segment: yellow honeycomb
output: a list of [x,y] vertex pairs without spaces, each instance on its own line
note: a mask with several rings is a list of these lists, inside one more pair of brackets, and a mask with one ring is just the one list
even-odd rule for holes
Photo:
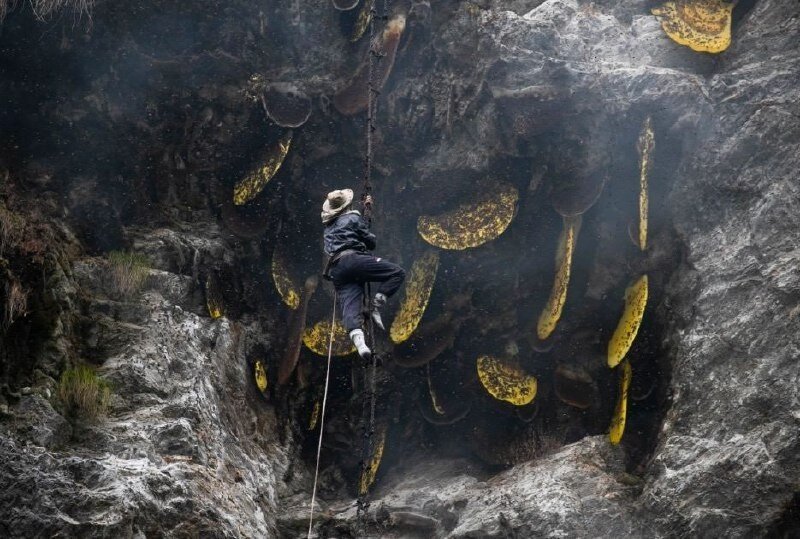
[[206,301],[209,314],[213,319],[221,318],[224,314],[224,305],[218,283],[210,274],[206,279],[206,284],[205,288],[206,296]]
[[658,18],[665,33],[676,42],[689,47],[693,50],[701,52],[718,53],[725,51],[731,43],[731,29],[732,11],[735,3],[721,0],[675,0],[663,3],[661,7],[651,9],[652,14]]
[[416,227],[423,239],[434,246],[451,250],[461,250],[476,247],[496,238],[504,232],[514,217],[518,198],[518,190],[510,184],[499,184],[496,191],[491,196],[473,204],[464,204],[453,210],[437,216],[420,216]]
[[411,267],[400,309],[390,328],[390,338],[396,344],[406,341],[417,328],[427,307],[436,277],[439,261],[439,254],[435,251],[431,251],[415,261]]
[[[327,358],[330,335],[330,321],[320,321],[312,327],[306,329],[303,335],[303,343],[311,350],[317,354]],[[337,320],[335,324],[332,356],[344,356],[356,351],[344,326]]]
[[376,438],[373,453],[368,464],[361,474],[359,482],[359,495],[365,495],[375,480],[382,458],[385,446],[386,438],[386,428],[378,428],[375,434]]
[[273,253],[271,269],[274,284],[282,299],[285,304],[292,309],[297,309],[300,305],[300,293],[298,287],[293,281],[288,271],[288,265],[281,251],[277,247]]
[[540,340],[547,339],[553,332],[561,315],[566,299],[571,269],[571,263],[577,236],[581,220],[580,216],[563,218],[563,228],[559,240],[556,259],[556,273],[552,289],[546,305],[540,315],[537,324],[537,335]]
[[517,366],[508,364],[501,360],[490,356],[480,356],[477,361],[477,368],[479,379],[486,390],[496,399],[510,403],[516,406],[523,406],[532,402],[536,395],[537,389],[537,381],[535,377],[526,374]]
[[645,250],[647,245],[648,219],[648,180],[649,172],[652,167],[652,154],[655,144],[654,132],[652,126],[651,118],[648,116],[644,123],[638,140],[637,147],[639,154],[640,182],[639,203],[639,246],[641,250]]
[[632,370],[629,361],[625,360],[620,367],[622,368],[619,385],[619,394],[618,399],[612,419],[609,432],[609,441],[614,445],[619,444],[623,436],[626,422],[628,393],[632,376]]
[[250,172],[234,186],[233,200],[235,205],[239,206],[245,204],[255,198],[278,171],[282,164],[290,148],[292,137],[292,132],[290,131],[281,138],[277,144],[269,149],[265,157],[263,164]]
[[616,367],[624,358],[636,337],[645,311],[648,297],[648,275],[643,275],[625,291],[625,305],[623,313],[609,343],[607,361],[609,367]]
[[426,366],[426,373],[427,383],[432,405],[436,413],[443,416],[446,415],[446,411],[441,404],[433,386],[430,374],[430,362]]
[[257,387],[261,393],[265,394],[268,387],[268,382],[266,370],[263,361],[259,359],[255,361],[254,366],[254,375]]
[[321,409],[321,405],[320,401],[316,401],[313,406],[312,412],[310,417],[308,430],[313,431],[318,423]]

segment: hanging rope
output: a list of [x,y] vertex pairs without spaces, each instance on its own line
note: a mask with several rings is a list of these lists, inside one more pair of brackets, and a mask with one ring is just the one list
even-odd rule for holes
[[[374,77],[375,59],[381,60],[383,54],[376,49],[374,20],[378,14],[373,0],[370,9],[368,67],[368,102],[366,122],[366,148],[364,164],[364,176],[361,200],[364,208],[364,216],[370,228],[372,223],[372,185],[371,181],[374,125],[376,108],[376,98],[380,92],[374,87]],[[362,419],[368,415],[364,431],[364,441],[360,468],[362,478],[373,450],[372,441],[375,429],[376,391],[376,378],[378,358],[376,353],[374,323],[371,316],[371,292],[368,282],[365,286],[365,316],[370,348],[373,352],[369,373],[366,362],[362,362],[364,385],[367,390],[367,398],[362,401]],[[308,537],[310,539],[313,527],[313,517],[319,469],[325,413],[328,392],[334,330],[336,299],[334,294],[334,307],[331,323],[331,332],[329,344],[326,374],[320,422],[320,430],[309,520]],[[366,529],[365,517],[369,506],[366,489],[362,492],[359,487],[359,496],[357,502],[357,523],[363,537]],[[381,18],[384,22],[388,20],[388,1],[384,0]]]
[[371,178],[373,141],[372,136],[375,130],[374,123],[374,99],[376,91],[373,84],[374,78],[374,59],[380,53],[376,50],[374,36],[374,21],[376,14],[374,0],[371,0],[370,12],[369,35],[368,70],[367,104],[368,103],[365,127],[366,129],[366,147],[364,165],[364,173],[362,193],[361,198],[364,209],[364,216],[370,226],[372,219],[372,206],[370,197],[372,192]]
[[335,324],[337,296],[334,292],[332,317],[331,318],[331,327],[328,351],[326,373],[322,405],[320,413],[320,427],[317,452],[311,504],[310,508],[309,525],[307,538],[310,539],[312,533],[314,509],[318,480],[321,451],[324,428],[325,414],[328,393],[333,342],[335,331]]
[[[371,316],[371,290],[368,282],[365,286],[365,315],[369,344],[372,354],[371,367],[368,372],[366,363],[362,363],[364,387],[367,392],[366,398],[362,402],[362,420],[366,419],[364,428],[362,453],[360,465],[360,479],[365,477],[365,473],[373,452],[373,439],[375,428],[376,388],[378,355],[375,344],[374,322]],[[372,189],[371,179],[373,146],[373,135],[375,129],[376,99],[380,92],[374,87],[375,59],[379,60],[384,56],[376,47],[374,22],[377,14],[373,0],[369,28],[368,83],[366,130],[366,145],[362,199],[364,206],[364,215],[370,227],[372,223],[372,203],[371,199]],[[368,484],[362,491],[359,480],[359,494],[357,502],[357,526],[361,536],[366,536],[366,517],[369,507],[367,495]],[[384,0],[381,18],[384,22],[388,20],[388,1]]]

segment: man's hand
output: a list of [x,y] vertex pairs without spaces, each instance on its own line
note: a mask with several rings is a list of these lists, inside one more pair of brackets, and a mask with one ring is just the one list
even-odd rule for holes
[[367,206],[371,206],[373,202],[371,195],[366,195],[363,201],[363,205]]

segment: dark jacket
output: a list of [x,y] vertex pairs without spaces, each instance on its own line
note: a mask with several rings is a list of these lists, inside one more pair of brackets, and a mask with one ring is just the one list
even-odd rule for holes
[[352,249],[360,251],[373,250],[376,246],[376,236],[370,232],[366,222],[357,210],[351,210],[342,214],[324,228],[324,251],[330,256],[335,254],[345,249]]

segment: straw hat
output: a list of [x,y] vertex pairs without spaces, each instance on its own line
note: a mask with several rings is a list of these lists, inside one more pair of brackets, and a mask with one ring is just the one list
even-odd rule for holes
[[327,198],[323,205],[321,216],[323,224],[327,224],[333,220],[348,207],[352,202],[354,197],[353,190],[349,189],[341,189],[328,193]]

